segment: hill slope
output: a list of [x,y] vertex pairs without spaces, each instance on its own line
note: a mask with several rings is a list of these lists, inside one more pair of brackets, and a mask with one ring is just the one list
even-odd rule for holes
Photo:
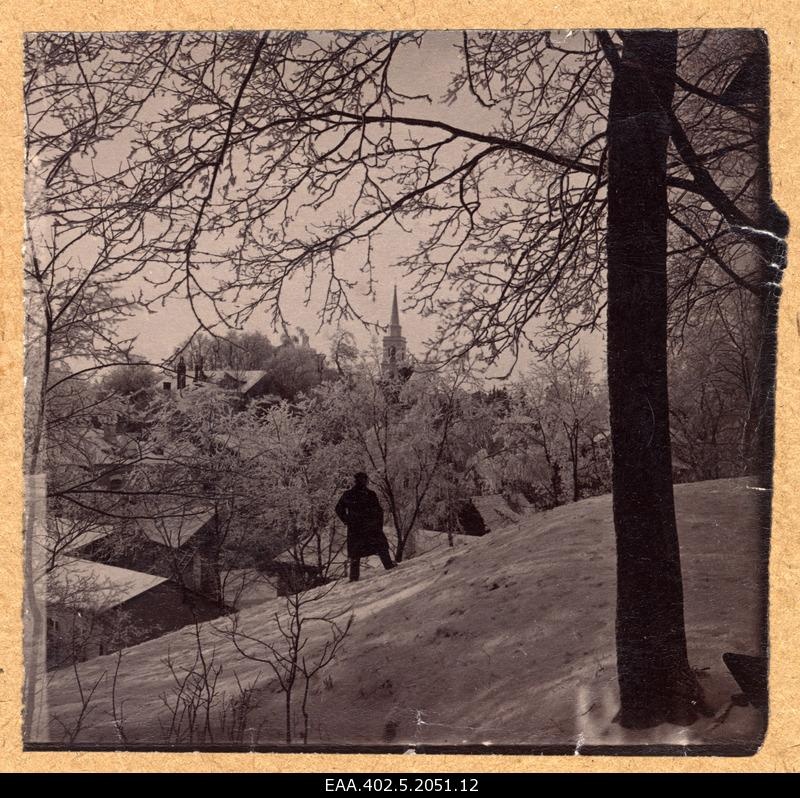
[[[611,722],[617,707],[614,649],[614,548],[610,496],[600,496],[531,516],[482,538],[459,539],[455,548],[443,548],[406,563],[389,573],[371,570],[360,584],[337,583],[322,602],[327,612],[340,613],[352,608],[354,621],[341,653],[312,685],[309,697],[310,743],[366,746],[379,744],[522,745],[672,742],[737,743],[758,740],[759,720],[753,708],[730,707],[729,699],[738,689],[720,659],[724,651],[758,653],[762,606],[758,586],[757,546],[766,494],[744,479],[676,486],[676,496],[684,571],[690,660],[698,672],[716,717],[699,721],[689,729],[666,726],[630,734]],[[117,678],[117,701],[124,701],[125,728],[129,742],[163,741],[157,717],[166,717],[161,695],[169,694],[175,683],[163,661],[168,648],[175,663],[190,664],[194,657],[194,630],[182,630],[127,650]],[[241,658],[232,644],[206,623],[200,633],[206,655],[215,648],[215,662],[223,665],[217,691],[235,692],[235,677],[247,684],[261,671],[258,708],[249,716],[246,739],[263,744],[283,741],[283,700],[266,665]],[[118,739],[108,712],[114,656],[87,661],[79,669],[85,686],[106,672],[95,693],[95,707],[77,741],[113,743]],[[240,628],[255,638],[277,640],[274,614],[283,607],[283,599],[274,599],[240,612]],[[51,675],[49,713],[67,721],[78,711],[74,674],[68,669]],[[52,725],[52,742],[60,741],[60,724]],[[311,639],[306,651],[319,650],[320,641]]]

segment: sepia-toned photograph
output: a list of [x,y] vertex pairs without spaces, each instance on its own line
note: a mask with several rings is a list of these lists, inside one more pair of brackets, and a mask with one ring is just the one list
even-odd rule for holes
[[771,197],[769,44],[765,31],[753,29],[29,32],[24,41],[25,239],[24,747],[43,750],[753,755],[763,743],[769,720],[768,578],[774,438],[777,317],[790,220]]

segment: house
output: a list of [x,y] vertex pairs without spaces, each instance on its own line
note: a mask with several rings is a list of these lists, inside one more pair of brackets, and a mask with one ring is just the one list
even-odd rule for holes
[[224,522],[213,508],[204,505],[180,503],[171,504],[162,499],[128,507],[130,518],[113,530],[108,529],[105,534],[95,534],[90,538],[79,538],[71,548],[70,553],[83,559],[170,579],[190,592],[198,593],[212,600],[218,600],[219,584],[216,552],[219,536],[219,524]]
[[[178,390],[181,394],[185,390],[189,392],[201,386],[212,386],[224,391],[239,409],[244,409],[251,400],[258,399],[264,399],[269,403],[280,403],[280,398],[273,393],[272,379],[265,370],[243,370],[232,368],[205,371],[196,368],[193,381],[186,383],[184,379],[178,381]],[[171,392],[174,384],[170,381],[163,381],[163,389],[167,392]]]
[[68,455],[74,465],[83,471],[87,478],[91,480],[95,489],[114,491],[121,489],[137,457],[138,451],[137,443],[134,437],[122,429],[123,421],[114,422],[93,417],[92,425],[87,425],[80,435],[65,445],[64,454]]
[[73,557],[84,548],[95,542],[103,539],[113,533],[113,527],[92,518],[77,518],[55,515],[47,516],[45,535],[35,535],[34,561],[37,567],[50,571],[63,556]]
[[[457,526],[452,531],[456,536],[479,537],[501,528],[520,521],[525,514],[534,511],[534,507],[522,493],[516,492],[508,496],[498,493],[485,494],[458,501],[455,507]],[[426,523],[440,530],[445,523],[441,517],[428,518]]]
[[504,496],[500,494],[490,494],[492,495],[472,496],[471,502],[481,517],[487,530],[491,531],[518,522],[522,516],[512,508]]
[[224,389],[237,392],[244,401],[270,394],[269,378],[267,372],[262,370],[248,370],[226,369],[224,370],[213,370],[206,373],[208,380]]
[[64,557],[48,576],[47,623],[47,667],[55,668],[110,653],[195,623],[209,620],[224,614],[218,604],[162,576],[138,572],[102,563]]

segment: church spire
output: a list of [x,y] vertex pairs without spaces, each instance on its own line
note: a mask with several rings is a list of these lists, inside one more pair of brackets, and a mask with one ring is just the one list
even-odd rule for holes
[[388,333],[383,340],[383,372],[396,376],[399,368],[406,362],[406,340],[402,334],[399,315],[399,308],[396,285],[394,286],[392,307]]
[[396,284],[394,287],[392,307],[387,338],[391,338],[402,339],[402,330],[399,317],[399,309]]
[[397,293],[397,288],[395,284],[394,288],[392,310],[391,315],[390,326],[395,327],[400,327],[398,304]]

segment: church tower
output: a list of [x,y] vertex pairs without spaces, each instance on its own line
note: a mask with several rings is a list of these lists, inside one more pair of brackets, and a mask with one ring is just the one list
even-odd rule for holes
[[382,368],[385,376],[396,377],[400,373],[400,369],[407,366],[406,340],[403,336],[399,318],[397,291],[395,286],[394,290],[391,317],[387,334],[383,339],[383,355]]

